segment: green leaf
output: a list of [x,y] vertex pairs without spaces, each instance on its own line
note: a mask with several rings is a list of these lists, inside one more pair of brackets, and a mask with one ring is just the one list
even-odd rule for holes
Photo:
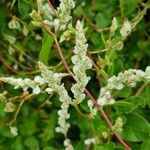
[[21,137],[17,137],[14,141],[11,147],[13,150],[24,150],[24,147],[23,146]]
[[98,13],[95,17],[97,27],[102,28],[107,27],[109,25],[110,21],[105,14],[101,13]]
[[103,43],[101,37],[99,33],[92,32],[87,36],[90,36],[91,41],[94,45],[96,48],[102,48],[103,47]]
[[18,9],[22,19],[25,19],[30,18],[29,15],[32,9],[30,4],[28,3],[24,0],[18,0]]
[[88,8],[92,11],[98,11],[104,9],[106,9],[106,3],[96,3],[92,5]]
[[76,145],[74,149],[77,150],[82,150],[86,149],[86,147],[84,143],[85,142],[80,140]]
[[37,130],[36,122],[34,118],[24,118],[22,124],[20,124],[19,128],[20,126],[20,131],[22,135],[30,135],[34,134]]
[[92,119],[92,124],[93,128],[97,134],[101,134],[102,131],[106,131],[108,128],[105,122],[104,122],[97,114],[93,120]]
[[137,142],[139,141],[139,142],[144,140],[144,139],[149,137],[150,131],[150,125],[148,121],[146,119],[139,115],[135,114],[130,114],[125,117],[127,117],[127,121],[125,125],[125,127],[123,131],[122,136],[125,140]]
[[116,146],[115,147],[115,143],[111,142],[105,144],[101,144],[97,146],[97,150],[114,150]]
[[135,106],[131,103],[123,101],[119,101],[117,102],[112,106],[117,110],[115,111],[119,114],[127,114],[131,112],[132,112],[132,111],[134,107]]
[[39,60],[42,62],[46,65],[48,65],[48,61],[50,50],[53,44],[53,39],[51,35],[50,35],[46,32],[42,33],[44,34],[43,37],[42,42],[42,46],[41,50],[39,54]]
[[82,6],[80,5],[79,4],[73,12],[76,17],[77,15],[77,17],[82,15],[83,13]]
[[122,134],[123,139],[134,142],[137,142],[141,140],[137,137],[137,136],[135,132],[132,128],[132,127],[125,126],[125,127]]
[[148,86],[148,88],[147,86],[143,92],[142,92],[141,96],[145,101],[145,102],[148,106],[150,109],[150,91],[149,93],[150,89],[150,86]]
[[141,146],[141,150],[149,150],[150,148],[150,138],[146,139],[145,139]]
[[0,100],[0,113],[3,113],[3,109],[5,108],[5,103],[1,103],[1,98]]
[[29,136],[31,137],[26,138],[24,142],[24,144],[28,147],[33,149],[34,148],[36,150],[40,149],[39,148],[39,145],[37,139],[33,136]]
[[6,12],[4,7],[0,7],[0,32],[3,31],[5,25],[6,17],[5,16]]
[[138,2],[138,0],[121,0],[123,7],[125,15],[130,15],[136,10]]
[[114,104],[114,108],[116,109],[117,113],[121,114],[125,114],[129,113],[138,108],[138,106],[144,104],[144,99],[138,96],[132,96],[127,99],[125,100],[127,101],[119,101]]
[[43,149],[44,150],[56,150],[54,147],[48,146]]
[[13,36],[6,33],[3,33],[3,35],[6,41],[7,41],[11,44],[14,44],[16,41],[16,37]]
[[141,131],[146,133],[150,133],[150,125],[147,120],[145,120],[142,116],[135,114],[129,114],[127,117],[127,125],[131,126],[136,130]]
[[130,96],[131,92],[131,88],[128,87],[123,89],[117,94],[117,97],[125,97],[123,98]]
[[54,139],[56,125],[57,123],[57,112],[53,111],[50,115],[49,118],[45,124],[45,126],[43,130],[43,134],[42,132],[41,136],[44,140],[45,138],[45,141],[48,141],[52,139],[53,137]]
[[126,101],[128,101],[128,102],[133,104],[134,105],[134,109],[135,109],[140,105],[144,104],[145,100],[144,102],[144,98],[137,96],[133,96],[129,97]]

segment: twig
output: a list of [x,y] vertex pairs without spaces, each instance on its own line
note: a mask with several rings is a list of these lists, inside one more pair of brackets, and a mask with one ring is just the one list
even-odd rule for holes
[[89,114],[85,114],[81,112],[78,106],[79,105],[72,105],[74,108],[75,106],[75,108],[80,115],[88,119],[91,119],[92,116]]
[[25,95],[27,96],[23,99],[22,100],[20,103],[16,112],[13,119],[9,124],[10,126],[14,123],[16,122],[18,116],[21,109],[21,108],[26,100],[33,96],[35,94],[28,94],[30,95]]
[[49,0],[47,0],[47,2],[52,11],[53,15],[56,16],[56,12],[54,8]]
[[49,30],[48,29],[46,25],[43,26],[46,31],[52,36],[56,44],[57,49],[60,56],[62,60],[62,62],[64,65],[64,66],[68,73],[72,75],[73,76],[74,76],[70,69],[69,68],[66,62],[62,53],[62,51],[60,47],[56,37],[54,33]]
[[136,96],[140,95],[143,90],[145,89],[148,84],[146,83],[144,83],[138,90],[135,94],[135,96]]
[[17,75],[18,72],[12,68],[12,67],[8,65],[3,57],[3,53],[2,55],[1,50],[0,48],[0,56],[2,64],[4,64],[6,67],[7,68],[14,73],[16,73]]

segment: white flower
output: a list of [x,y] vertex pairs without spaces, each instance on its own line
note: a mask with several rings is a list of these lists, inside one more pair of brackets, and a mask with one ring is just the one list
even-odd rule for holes
[[49,20],[45,20],[42,22],[46,25],[52,26],[52,22],[49,21]]
[[64,142],[64,146],[66,146],[70,144],[70,140],[69,139],[65,139]]
[[4,112],[13,112],[15,109],[16,108],[15,104],[14,104],[11,102],[7,102],[5,108],[4,107]]
[[64,134],[65,135],[66,135],[68,130],[70,126],[70,124],[65,122],[67,121],[65,120],[69,119],[70,115],[68,112],[69,104],[63,103],[62,102],[61,108],[58,112],[59,117],[58,120],[59,127],[56,128],[56,132],[60,132]]
[[10,132],[15,136],[19,135],[18,134],[18,129],[15,127],[10,126]]
[[51,94],[53,92],[52,88],[46,88],[45,91],[49,93],[47,94]]
[[118,132],[118,133],[122,131],[123,130],[122,126],[123,128],[123,121],[121,117],[118,117],[115,122],[115,123],[112,128],[113,131]]
[[94,105],[95,104],[91,101],[93,100],[88,100],[87,103],[90,108],[92,108]]
[[111,93],[107,88],[103,87],[104,88],[101,88],[99,97],[97,101],[99,105],[103,106],[104,105],[108,104],[112,104],[113,100],[114,101],[111,97]]
[[131,31],[132,30],[131,25],[131,24],[127,18],[124,22],[124,23],[121,29],[120,28],[120,33],[123,38],[127,37]]
[[68,112],[69,105],[71,101],[71,100],[70,96],[69,96],[67,91],[64,86],[64,84],[61,84],[61,78],[65,75],[63,74],[54,73],[50,70],[48,70],[47,65],[46,67],[43,63],[39,62],[39,67],[41,71],[43,79],[45,80],[48,85],[48,88],[45,90],[50,93],[54,91],[59,95],[59,100],[63,103],[61,104],[61,108],[58,112],[58,125],[60,126],[56,127],[56,132],[60,132],[64,134],[66,136],[68,130],[70,126],[70,124],[65,121],[70,117],[70,116]]
[[85,145],[91,145],[92,143],[95,144],[96,142],[96,138],[88,138],[90,139],[86,139],[84,142]]
[[111,26],[110,31],[112,34],[112,36],[118,27],[118,25],[116,17],[114,17],[112,21],[112,25]]
[[59,16],[61,21],[65,23],[67,23],[71,18],[70,14],[71,12],[71,8],[72,10],[75,6],[75,4],[73,0],[60,0],[60,5],[57,9],[59,13],[60,10]]
[[53,12],[45,0],[37,0],[38,8],[38,10],[42,16],[44,20],[49,20],[47,21],[52,22],[53,20],[53,15],[52,17],[53,13]]
[[100,96],[97,101],[98,104],[102,106],[105,105],[106,105],[107,101],[107,98],[103,97],[101,98]]
[[35,76],[34,81],[36,81],[36,82],[40,84],[38,85],[42,85],[46,82],[45,81],[41,76]]
[[123,49],[124,45],[123,41],[119,41],[121,42],[117,44],[119,45],[116,46],[116,50],[119,51],[121,51]]
[[39,76],[37,76],[33,79],[35,80],[32,80],[28,78],[23,79],[19,78],[18,79],[11,77],[4,77],[0,78],[0,80],[8,83],[14,86],[14,89],[20,88],[24,88],[23,89],[25,92],[28,88],[32,88],[33,89],[33,93],[36,94],[40,93],[40,87],[38,86],[43,86],[41,85],[45,84],[45,80]]
[[41,17],[40,13],[35,10],[31,10],[33,11],[29,14],[34,21],[35,22],[37,23],[42,21],[42,17]]
[[137,80],[141,81],[145,75],[145,72],[141,70],[137,70],[136,72]]
[[39,86],[35,86],[37,87],[33,88],[33,93],[35,94],[39,94],[40,93],[40,89]]
[[8,25],[10,29],[16,29],[21,30],[21,27],[19,22],[14,16],[11,21],[10,21]]
[[92,100],[88,100],[87,103],[89,108],[93,118],[97,113],[97,109],[95,107],[94,109],[94,104]]
[[112,77],[108,79],[108,84],[104,87],[101,88],[99,97],[97,103],[98,101],[98,104],[103,106],[104,105],[111,104],[115,103],[115,101],[111,96],[111,90],[115,89],[119,90],[123,88],[125,86],[131,87],[135,87],[137,83],[138,82],[146,80],[146,81],[150,81],[150,67],[148,66],[145,71],[145,72],[141,70],[133,69],[126,70],[123,72],[121,72],[117,75],[119,76],[112,76]]
[[101,106],[114,104],[115,100],[113,99],[111,95],[111,91],[108,89],[106,88],[108,87],[102,87],[100,91],[100,93],[99,97],[97,101],[100,106],[101,104]]
[[59,30],[63,30],[67,27],[66,26],[71,19],[72,18],[70,14],[71,14],[71,10],[75,7],[75,4],[73,0],[60,0],[60,4],[58,8],[56,9],[58,10],[52,10],[51,6],[50,8],[46,0],[37,0],[38,8],[38,12],[35,11],[31,13],[31,16],[35,22],[35,23],[39,23],[43,22],[45,24],[49,25],[50,27],[54,27],[56,31],[59,27]]
[[90,79],[90,77],[87,77],[86,74],[86,70],[92,68],[92,63],[90,59],[87,55],[86,53],[87,51],[87,47],[86,40],[82,23],[79,21],[77,21],[76,28],[76,45],[73,51],[75,55],[71,58],[72,61],[74,65],[73,70],[74,74],[75,74],[74,78],[76,82],[72,87],[71,90],[74,95],[74,103],[78,103],[77,104],[81,103],[85,96],[83,93],[85,88],[87,84]]
[[111,105],[115,103],[115,99],[112,98],[108,100],[106,104]]
[[68,138],[64,140],[64,145],[66,148],[64,149],[69,150],[73,150],[73,146],[71,145],[70,138],[69,140]]
[[145,79],[148,81],[150,81],[150,66],[149,66],[147,67],[146,68],[144,78]]
[[124,86],[120,80],[120,79],[115,76],[112,76],[112,77],[108,79],[108,82],[107,87],[111,89],[118,89],[119,90],[123,88]]
[[143,80],[144,76],[145,76],[145,72],[141,71],[143,70],[130,69],[125,71],[123,72],[125,73],[120,73],[119,72],[118,77],[122,83],[130,82],[131,83],[127,85],[132,85],[130,86],[135,85],[136,85],[136,82],[138,82],[142,80]]
[[55,28],[55,30],[57,30],[59,26],[60,22],[58,19],[54,19],[53,24],[53,25]]

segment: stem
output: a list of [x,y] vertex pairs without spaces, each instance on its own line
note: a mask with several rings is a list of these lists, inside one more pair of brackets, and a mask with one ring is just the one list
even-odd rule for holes
[[[44,25],[44,27],[49,34],[53,37],[57,47],[58,52],[61,58],[62,62],[63,63],[66,70],[67,72],[68,70],[69,75],[70,73],[73,78],[74,75],[71,71],[69,67],[66,62],[62,53],[62,51],[56,37],[54,33],[53,33],[49,30],[48,29],[46,25]],[[84,90],[86,91],[84,91],[88,97],[92,100],[95,106],[100,112],[103,118],[109,127],[112,128],[113,126],[110,121],[103,109],[97,102],[87,89]],[[119,133],[113,132],[116,137],[121,144],[123,145],[126,150],[131,150],[131,149],[123,140],[118,134]]]
[[56,37],[54,33],[49,30],[48,29],[46,25],[44,25],[44,29],[46,29],[46,30],[53,38],[56,44],[57,49],[60,56],[63,64],[68,73],[72,75],[70,76],[74,76],[67,64],[64,57],[62,53],[62,51],[60,47]]
[[12,124],[16,122],[18,116],[21,109],[21,108],[26,100],[33,96],[35,94],[30,94],[28,95],[23,99],[22,100],[20,103],[16,112],[13,119],[9,124],[11,127]]
[[[86,88],[85,91],[85,92],[88,96],[93,102],[95,105],[95,106],[100,112],[103,118],[107,124],[110,128],[111,130],[113,126],[110,121],[103,109],[97,102],[94,98],[89,92]],[[123,140],[119,135],[119,134],[113,131],[112,131],[118,140],[126,149],[127,150],[131,150],[131,149]]]
[[79,105],[71,105],[74,106],[78,113],[82,116],[88,119],[92,119],[91,118],[90,114],[85,114],[81,112],[78,106]]
[[49,0],[47,0],[47,2],[52,11],[53,15],[56,16],[56,12],[53,6]]
[[144,89],[145,89],[148,84],[146,83],[144,83],[138,90],[135,94],[135,96],[139,96]]

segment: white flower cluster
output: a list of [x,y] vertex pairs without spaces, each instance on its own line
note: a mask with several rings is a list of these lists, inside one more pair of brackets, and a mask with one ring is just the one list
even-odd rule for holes
[[59,127],[56,128],[56,132],[59,132],[64,134],[65,135],[66,135],[70,126],[70,124],[65,121],[68,119],[69,119],[70,115],[68,112],[69,104],[64,102],[63,104],[62,102],[61,108],[58,112],[59,118],[58,119],[58,123]]
[[90,59],[87,55],[86,53],[87,51],[88,44],[86,44],[86,40],[84,32],[83,27],[80,21],[78,21],[76,27],[76,45],[73,51],[75,55],[71,58],[72,61],[74,65],[73,68],[74,76],[75,74],[74,78],[76,82],[72,87],[71,90],[73,92],[74,96],[74,100],[76,104],[81,103],[84,98],[85,98],[85,94],[83,94],[85,88],[87,84],[90,79],[90,77],[87,77],[86,74],[86,70],[92,68],[92,63]]
[[45,23],[50,25],[51,27],[53,24],[53,15],[52,17],[53,13],[53,12],[49,6],[47,2],[48,1],[42,0],[37,0],[38,10],[38,11],[42,17]]
[[131,87],[135,87],[137,83],[138,82],[142,81],[146,81],[149,82],[150,80],[150,66],[148,66],[145,71],[145,72],[141,70],[134,69],[130,69],[123,72],[121,72],[117,75],[119,76],[113,76],[110,78],[108,80],[107,86],[101,88],[100,93],[100,95],[98,99],[98,104],[101,105],[113,104],[116,101],[112,98],[111,94],[111,90],[116,89],[116,90],[120,90],[125,86]]
[[115,123],[112,128],[112,130],[119,133],[120,132],[122,132],[123,128],[123,121],[121,117],[118,117],[115,122]]
[[1,76],[0,81],[6,82],[14,86],[15,89],[19,88],[23,88],[24,92],[25,91],[29,88],[32,88],[33,89],[33,93],[35,94],[39,94],[40,92],[40,86],[44,85],[45,84],[45,80],[40,76],[35,76],[34,80],[32,80],[28,78],[23,79],[21,78],[15,79],[17,78],[11,77],[2,77]]
[[14,111],[16,107],[15,104],[14,104],[10,101],[5,103],[4,112],[8,112],[6,113],[13,112]]
[[64,145],[66,150],[73,150],[73,146],[71,144],[70,139],[65,139],[64,141]]
[[116,17],[114,17],[112,21],[112,24],[110,28],[110,32],[112,35],[113,36],[118,27],[118,23]]
[[108,87],[102,87],[100,91],[100,94],[98,100],[97,99],[98,104],[104,106],[102,105],[112,104],[116,101],[111,97],[111,90],[109,89],[106,88]]
[[71,10],[75,7],[75,2],[72,0],[60,0],[60,6],[57,8],[58,18],[54,20],[55,25],[59,26],[58,25],[58,24],[62,24],[62,27],[60,28],[65,29],[66,25],[71,19],[72,18],[70,14],[71,14]]
[[127,18],[124,22],[124,23],[121,29],[120,28],[120,33],[123,38],[126,38],[130,33],[132,29],[131,24]]
[[[43,22],[45,24],[49,25],[50,27],[54,27],[56,31],[60,26],[61,31],[65,29],[67,24],[71,19],[72,17],[70,16],[71,12],[71,11],[75,6],[75,4],[73,0],[60,0],[60,5],[57,9],[57,10],[52,10],[52,9],[49,5],[46,0],[37,0],[38,7],[38,11],[37,13],[34,9],[30,15],[33,19],[34,20],[33,23],[38,24],[40,24],[37,22]],[[55,11],[55,13],[53,12]]]
[[90,139],[86,139],[84,142],[85,145],[89,145],[97,143],[96,142],[96,138],[88,138]]
[[17,136],[18,134],[18,129],[15,127],[10,126],[10,132],[11,132],[13,136]]
[[69,105],[71,101],[71,99],[68,94],[67,90],[65,89],[64,84],[61,84],[61,79],[63,76],[63,74],[53,73],[52,71],[48,70],[48,69],[43,63],[39,62],[39,67],[41,71],[41,74],[44,79],[48,85],[48,88],[46,90],[49,94],[54,91],[59,95],[59,98],[62,103],[61,108],[58,112],[59,117],[58,120],[59,127],[56,128],[56,131],[59,132],[64,133],[62,134],[66,135],[68,130],[70,126],[70,124],[68,123],[66,123],[66,118],[67,120],[70,116],[68,112]]
[[90,110],[90,112],[93,118],[97,113],[97,110],[94,106],[94,104],[92,100],[88,100],[87,103],[88,106]]
[[[41,76],[37,76],[32,80],[28,78],[23,79],[19,78],[18,79],[11,77],[1,77],[0,80],[8,83],[14,86],[14,88],[22,88],[25,92],[28,88],[32,88],[34,94],[38,94],[40,91],[40,87],[45,84],[49,86],[44,90],[50,94],[53,92],[55,92],[59,95],[59,99],[62,103],[61,108],[58,112],[58,125],[59,125],[56,129],[56,131],[62,133],[66,136],[68,130],[70,126],[71,125],[65,121],[70,118],[70,116],[68,112],[69,105],[72,104],[72,100],[64,86],[65,85],[61,83],[61,78],[67,74],[58,73],[54,73],[53,71],[48,70],[47,65],[46,67],[43,63],[39,62],[39,67],[41,71]],[[84,98],[85,98],[85,94],[83,94],[85,87],[90,79],[91,78],[86,76],[86,70],[91,68],[92,67],[92,63],[90,59],[86,54],[88,45],[86,44],[86,40],[82,24],[78,20],[76,27],[76,45],[74,51],[73,51],[75,55],[72,57],[72,61],[74,65],[73,70],[74,74],[74,78],[76,82],[72,87],[71,89],[74,95],[74,101],[76,104],[81,103]],[[94,105],[92,102],[88,102],[88,105],[93,115],[96,114],[96,110],[94,109]],[[67,139],[64,144],[66,147],[66,149],[70,150],[72,146],[69,143]]]

